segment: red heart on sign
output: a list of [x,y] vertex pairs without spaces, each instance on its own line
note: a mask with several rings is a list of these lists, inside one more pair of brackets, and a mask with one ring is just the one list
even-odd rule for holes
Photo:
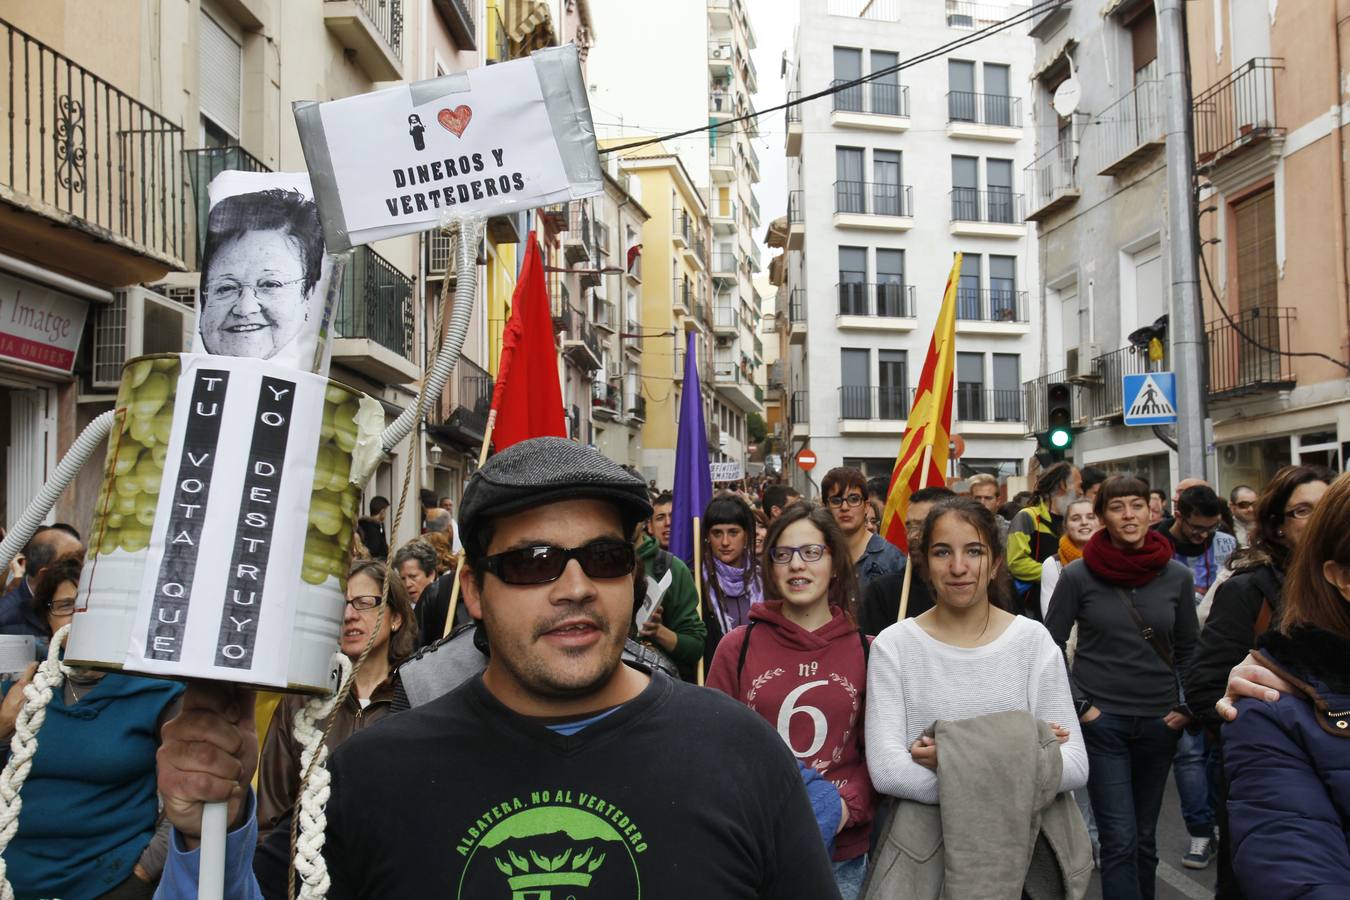
[[458,137],[462,136],[472,117],[472,109],[466,105],[460,105],[452,111],[447,108],[440,110],[437,117],[440,124]]

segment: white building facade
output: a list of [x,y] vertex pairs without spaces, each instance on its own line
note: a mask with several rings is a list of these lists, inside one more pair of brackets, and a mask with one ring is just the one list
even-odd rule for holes
[[[789,109],[787,119],[789,223],[786,277],[791,351],[786,371],[791,453],[808,445],[818,456],[817,473],[838,465],[858,466],[869,475],[890,474],[936,321],[954,252],[965,254],[957,297],[956,405],[953,429],[965,442],[964,454],[950,474],[958,478],[985,471],[1003,478],[1022,474],[1035,445],[1026,436],[1022,383],[1039,372],[1039,315],[1028,291],[1038,282],[1034,238],[1026,223],[1020,173],[1033,157],[1034,143],[1027,97],[1034,47],[1024,28],[1014,28],[938,58]],[[845,15],[841,0],[802,0],[798,35],[788,70],[790,99],[893,67],[909,56],[943,44],[1006,14],[1004,6],[898,0],[866,5],[864,15]],[[791,466],[803,489],[808,478]]]

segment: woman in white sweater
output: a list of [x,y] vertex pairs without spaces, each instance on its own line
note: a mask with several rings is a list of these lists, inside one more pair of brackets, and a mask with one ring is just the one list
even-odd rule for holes
[[920,572],[930,585],[936,606],[914,619],[907,619],[885,629],[873,642],[868,674],[866,752],[873,785],[879,793],[937,805],[940,747],[925,732],[935,721],[968,719],[1001,712],[1024,710],[1052,726],[1060,740],[1063,764],[1060,791],[1079,789],[1087,783],[1088,761],[1061,652],[1041,623],[998,609],[990,600],[990,582],[1006,577],[995,519],[980,503],[963,498],[941,503],[930,512],[910,559],[920,561]]

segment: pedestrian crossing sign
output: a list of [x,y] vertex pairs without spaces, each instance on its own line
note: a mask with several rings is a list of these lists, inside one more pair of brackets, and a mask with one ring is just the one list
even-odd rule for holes
[[1147,374],[1123,375],[1124,425],[1143,426],[1175,424],[1177,420],[1175,372],[1152,372]]

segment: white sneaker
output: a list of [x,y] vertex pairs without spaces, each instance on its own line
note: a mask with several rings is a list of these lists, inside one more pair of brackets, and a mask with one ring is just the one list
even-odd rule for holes
[[1192,837],[1189,851],[1183,856],[1182,865],[1191,869],[1206,869],[1216,853],[1215,840],[1210,837]]

